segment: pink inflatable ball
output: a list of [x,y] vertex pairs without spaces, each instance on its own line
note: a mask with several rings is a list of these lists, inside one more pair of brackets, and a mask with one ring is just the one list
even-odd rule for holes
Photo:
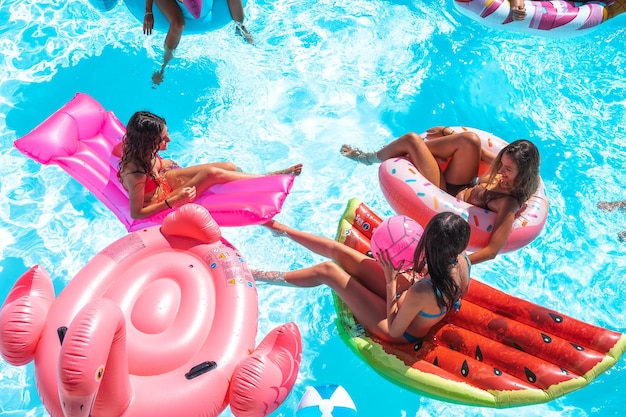
[[420,240],[424,230],[422,226],[414,220],[406,216],[398,215],[389,218],[383,221],[375,230],[372,236],[371,243],[371,252],[378,261],[378,254],[381,250],[388,249],[394,267],[399,269],[401,264],[403,269],[409,269],[413,267],[413,263],[414,253]]

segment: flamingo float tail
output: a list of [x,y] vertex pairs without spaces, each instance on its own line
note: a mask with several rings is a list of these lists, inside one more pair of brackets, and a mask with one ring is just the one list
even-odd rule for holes
[[229,389],[229,398],[231,410],[236,417],[266,417],[279,407],[289,394],[295,382],[299,371],[302,349],[301,335],[296,324],[292,322],[278,327],[271,331],[263,340],[251,355],[242,360],[235,369]]

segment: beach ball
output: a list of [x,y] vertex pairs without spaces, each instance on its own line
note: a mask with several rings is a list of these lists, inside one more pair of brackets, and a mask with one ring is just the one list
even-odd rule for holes
[[388,250],[393,264],[395,268],[399,268],[401,262],[403,262],[402,269],[409,269],[413,267],[413,263],[414,253],[420,240],[424,230],[422,226],[414,220],[404,215],[397,215],[389,218],[383,221],[374,231],[370,243],[372,253],[376,259],[379,251],[384,249]]
[[298,405],[296,413],[296,417],[353,417],[357,415],[355,404],[347,392],[342,386],[333,384],[308,387]]

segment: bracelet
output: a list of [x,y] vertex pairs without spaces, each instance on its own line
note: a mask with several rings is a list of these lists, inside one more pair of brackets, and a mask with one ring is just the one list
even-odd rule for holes
[[172,207],[167,200],[167,197],[164,201],[165,205],[169,208],[172,209]]
[[153,15],[153,12],[145,12],[145,15]]

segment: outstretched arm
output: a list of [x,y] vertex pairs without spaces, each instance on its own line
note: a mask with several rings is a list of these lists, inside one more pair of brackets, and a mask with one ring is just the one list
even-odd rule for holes
[[389,322],[390,327],[391,323],[397,312],[397,304],[396,300],[397,288],[397,277],[399,270],[394,267],[391,258],[387,249],[383,249],[379,253],[375,254],[384,273],[386,283],[387,295],[387,315]]
[[481,161],[489,165],[491,165],[495,159],[497,155],[493,152],[487,149],[483,148],[481,148]]
[[387,315],[387,325],[390,336],[394,338],[401,338],[417,315],[423,306],[424,297],[414,297],[412,293],[413,288],[411,287],[405,292],[402,307],[398,309],[397,282],[397,277],[402,267],[400,264],[398,268],[394,268],[388,249],[383,251],[377,255],[378,261],[384,272],[385,276],[387,295],[386,293]]
[[243,7],[242,0],[228,0],[227,3],[229,8],[230,14],[233,20],[239,23],[243,23],[244,21],[244,11]]
[[129,190],[129,202],[131,218],[136,219],[140,219],[148,217],[181,204],[194,200],[196,195],[196,187],[184,187],[179,189],[174,192],[163,201],[144,206],[145,192],[145,185],[147,178],[146,174],[136,173],[124,174],[124,187]]
[[511,8],[510,17],[514,20],[519,21],[525,19],[527,14],[526,11],[525,4],[524,0],[510,0],[510,10]]
[[152,7],[153,3],[153,0],[146,0],[145,12],[144,16],[143,29],[143,33],[147,35],[151,35],[154,25],[154,19]]
[[487,246],[469,255],[469,258],[472,264],[475,264],[495,258],[505,244],[511,232],[516,212],[519,208],[516,202],[511,198],[499,198],[490,203],[489,209],[497,213],[497,215],[491,236]]
[[[395,322],[397,328],[398,323],[394,321],[398,313],[397,296],[397,278],[398,270],[394,268],[388,250],[382,250],[377,256],[379,260],[379,263],[384,272],[386,284],[387,325],[391,336],[395,337],[399,335],[392,333],[393,325]],[[399,336],[403,334],[408,326],[401,330]]]
[[626,200],[622,200],[624,201],[613,201],[615,202],[602,201],[597,203],[598,208],[602,210],[608,211],[620,209],[626,209]]
[[227,1],[231,17],[236,23],[236,33],[244,38],[248,43],[253,44],[254,40],[252,36],[244,24],[244,8],[243,10],[242,0],[229,0]]

